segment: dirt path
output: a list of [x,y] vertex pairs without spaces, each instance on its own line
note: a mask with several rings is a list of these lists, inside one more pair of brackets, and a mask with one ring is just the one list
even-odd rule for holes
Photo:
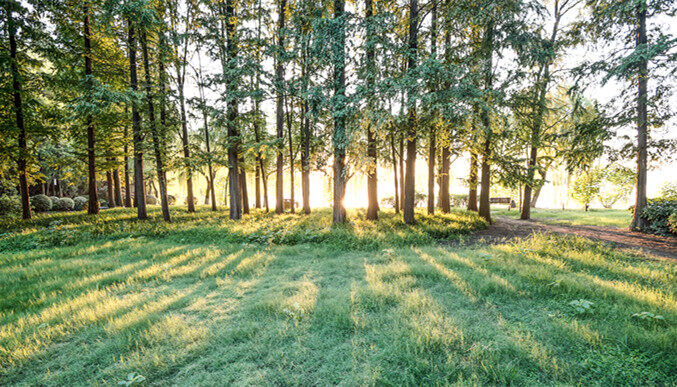
[[494,218],[495,223],[487,229],[473,234],[473,241],[482,241],[486,243],[500,243],[514,239],[527,237],[532,234],[540,232],[582,236],[593,240],[606,242],[624,249],[638,250],[649,253],[657,257],[673,259],[677,260],[677,237],[666,237],[629,231],[625,229],[593,226],[576,226],[548,224],[532,220],[521,220],[500,216]]

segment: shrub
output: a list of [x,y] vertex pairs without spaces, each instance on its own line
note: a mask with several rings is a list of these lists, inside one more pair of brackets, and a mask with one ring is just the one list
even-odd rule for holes
[[459,207],[463,208],[467,206],[468,202],[468,195],[466,194],[454,194],[450,195],[450,205],[453,207]]
[[47,196],[43,194],[39,194],[31,197],[31,205],[35,212],[45,212],[51,210],[52,206],[52,200]]
[[49,200],[50,198],[52,205],[52,207],[53,209],[56,203],[59,199],[59,197],[55,196],[49,196]]
[[167,195],[168,203],[170,205],[174,205],[176,202],[176,197],[173,195]]
[[60,198],[56,200],[53,204],[53,209],[57,211],[70,211],[74,209],[74,202],[71,198],[63,197],[65,198]]
[[664,199],[673,200],[677,200],[677,181],[674,181],[666,183],[661,187],[660,197]]
[[670,229],[669,220],[674,213],[677,213],[677,200],[673,200],[661,198],[656,199],[650,199],[642,212],[642,217],[649,221],[649,225],[647,231],[658,234],[665,235],[671,233]]
[[157,199],[154,195],[148,194],[146,196],[146,203],[149,205],[156,205],[158,204],[158,200]]
[[668,223],[669,231],[674,234],[677,234],[677,212],[673,212],[668,219]]
[[104,199],[100,199],[99,202],[100,208],[108,208],[108,201]]
[[79,211],[87,209],[88,198],[83,196],[78,196],[73,199],[74,205],[74,210]]
[[0,196],[0,215],[16,215],[20,213],[22,209],[20,197],[15,195],[10,196],[6,195],[4,196]]

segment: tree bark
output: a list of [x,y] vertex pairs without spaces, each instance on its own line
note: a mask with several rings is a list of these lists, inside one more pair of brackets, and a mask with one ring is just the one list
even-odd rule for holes
[[440,208],[443,213],[450,213],[450,153],[449,146],[443,146],[442,153],[441,164],[439,181],[440,187],[440,191],[439,204]]
[[[132,117],[133,139],[134,163],[134,204],[137,208],[137,218],[141,220],[147,219],[146,197],[145,192],[143,157],[143,137],[140,112],[135,98],[132,98]],[[137,64],[136,53],[136,44],[135,27],[130,19],[128,29],[128,39],[130,72],[130,87],[134,93],[138,92]]]
[[[490,210],[490,196],[491,174],[490,166],[492,133],[490,119],[488,110],[488,106],[483,106],[481,111],[480,116],[485,138],[482,156],[482,162],[481,169],[482,173],[481,180],[481,191],[480,196],[479,215],[487,221],[492,222]],[[486,28],[483,44],[484,66],[483,72],[485,97],[487,93],[491,90],[493,77],[492,72],[493,44],[493,38],[494,30],[493,21],[490,21]],[[485,98],[485,105],[489,104]]]
[[[436,147],[436,133],[434,123],[430,126],[429,141],[428,170],[428,187],[427,210],[428,214],[433,215],[435,210],[435,195],[434,191],[435,187],[435,177]],[[433,2],[431,21],[431,31],[430,35],[431,41],[431,56],[433,60],[437,60],[437,2]],[[431,92],[434,92],[436,85],[432,83],[431,88]]]
[[[230,76],[227,83],[227,89],[230,94],[227,100],[227,132],[229,140],[228,156],[229,170],[230,218],[236,220],[242,219],[242,203],[239,172],[240,143],[238,130],[236,121],[238,117],[238,104],[237,97],[232,94],[238,87],[237,81]],[[233,0],[226,0],[225,18],[226,28],[226,53],[227,67],[230,71],[234,70],[235,63],[234,63],[237,53],[236,18]]]
[[282,56],[284,55],[284,36],[286,4],[286,0],[279,0],[278,19],[278,29],[277,34],[278,42],[276,64],[276,74],[275,78],[276,88],[276,120],[277,138],[276,179],[276,213],[280,214],[284,212],[283,177],[283,170],[284,130],[284,113],[283,109],[284,77],[284,65]]
[[[403,213],[403,219],[406,224],[413,224],[415,221],[414,209],[415,211],[415,170],[416,148],[417,124],[415,91],[412,87],[408,92],[408,120],[406,148],[407,152],[405,184],[404,206]],[[409,0],[409,34],[408,43],[409,47],[408,58],[408,71],[413,72],[417,65],[417,55],[418,43],[417,39],[418,25],[418,0]]]
[[[124,130],[124,143],[123,150],[124,154],[123,158],[124,168],[123,172],[124,174],[125,196],[124,202],[124,206],[128,208],[132,208],[132,201],[130,181],[129,166],[128,151],[129,153],[128,144],[128,127],[125,123]],[[125,120],[128,116],[128,111],[126,106],[125,109]]]
[[[378,184],[377,173],[378,164],[377,159],[377,153],[376,136],[372,129],[371,122],[367,122],[367,157],[368,159],[367,172],[368,205],[366,217],[369,220],[378,220],[378,197],[377,188]],[[374,80],[375,42],[371,41],[374,37],[373,24],[373,13],[374,9],[372,0],[366,0],[366,6],[365,17],[367,25],[366,38],[366,58],[367,88],[371,94],[374,90]],[[368,114],[372,114],[374,109],[373,102],[373,96],[369,95]]]
[[255,208],[260,209],[261,207],[261,195],[260,168],[258,164],[258,159],[255,168]]
[[112,172],[113,171],[110,170],[106,171],[107,189],[108,208],[115,208],[116,204],[114,192],[114,186]]
[[243,214],[250,214],[249,203],[247,184],[246,171],[244,167],[245,163],[244,157],[241,154],[239,157],[239,180],[241,191],[242,206],[242,210]]
[[469,185],[469,190],[467,208],[470,211],[478,212],[477,201],[477,194],[478,172],[478,157],[477,152],[471,151],[470,158],[470,167],[468,183]]
[[185,103],[184,85],[185,81],[184,77],[181,71],[177,67],[177,77],[179,100],[181,123],[181,137],[186,176],[187,200],[187,204],[188,212],[195,212],[194,196],[192,178],[191,158],[190,151],[187,125],[187,121]]
[[[122,196],[121,187],[121,183],[119,173],[119,169],[117,166],[112,172],[113,176],[114,188],[114,195],[116,203],[119,206],[124,206]],[[117,162],[117,159],[113,161]]]
[[289,142],[289,146],[290,184],[290,212],[295,214],[295,194],[294,171],[294,156],[293,147],[292,124],[292,109],[290,105],[286,95],[285,96],[286,115],[287,121],[287,129]]
[[347,142],[346,130],[345,103],[345,16],[344,10],[345,0],[334,0],[334,20],[337,29],[334,34],[334,41],[332,45],[333,51],[334,77],[333,81],[334,91],[333,111],[334,123],[333,139],[334,155],[334,163],[333,168],[334,176],[333,199],[333,224],[342,224],[346,222],[346,211],[343,202],[345,193],[346,175],[346,169],[345,162]]
[[394,206],[396,214],[399,214],[400,210],[400,198],[399,194],[398,173],[397,156],[396,154],[394,136],[394,132],[391,132],[390,141],[392,157],[393,165],[393,177],[395,193],[395,199]]
[[[215,194],[214,183],[214,176],[213,167],[211,159],[211,154],[210,139],[208,121],[207,114],[204,108],[203,111],[203,115],[205,134],[205,138],[206,148],[208,156],[208,178],[210,182],[211,186],[211,211],[217,211],[217,206]],[[203,101],[204,104],[204,98]]]
[[4,6],[7,17],[7,26],[10,49],[10,57],[11,63],[10,67],[12,76],[13,100],[17,127],[19,131],[18,137],[19,153],[17,161],[19,176],[19,189],[21,197],[22,207],[22,219],[32,219],[32,214],[30,204],[30,199],[27,174],[27,157],[28,153],[27,146],[27,135],[24,122],[22,92],[17,56],[16,28],[13,17],[13,10],[11,2],[5,2]]
[[171,222],[171,216],[169,210],[166,186],[162,147],[158,130],[155,120],[155,115],[152,91],[152,83],[147,40],[146,33],[142,31],[140,39],[142,47],[143,63],[145,75],[145,79],[146,99],[148,111],[148,125],[151,133],[156,165],[156,170],[158,181],[161,206],[164,222]]
[[[636,199],[633,217],[629,230],[644,230],[648,225],[648,221],[641,215],[647,204],[646,187],[647,189],[647,144],[648,140],[647,107],[647,103],[648,93],[647,89],[648,73],[648,65],[646,56],[640,56],[643,58],[639,64],[638,77],[637,122],[638,139],[637,168]],[[639,1],[637,8],[637,13],[638,25],[636,43],[636,50],[646,52],[648,40],[646,29],[646,10],[647,6],[646,1]]]
[[[95,135],[95,130],[92,115],[88,113],[86,117],[87,137],[88,168],[89,194],[88,214],[99,214],[99,207],[97,191],[96,176]],[[84,40],[85,72],[87,93],[91,93],[92,82],[91,80],[92,74],[91,39],[89,5],[86,0],[83,4],[84,26]]]

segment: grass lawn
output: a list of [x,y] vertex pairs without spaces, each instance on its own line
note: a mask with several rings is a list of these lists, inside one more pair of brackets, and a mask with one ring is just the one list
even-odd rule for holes
[[[632,219],[632,215],[628,210],[606,209],[591,209],[587,211],[575,209],[562,210],[556,209],[541,209],[537,208],[531,210],[532,219],[547,223],[558,224],[592,226],[598,226],[622,228],[628,227]],[[492,210],[493,214],[512,217],[519,218],[520,214],[519,209],[513,209],[509,211],[506,209],[502,208]]]
[[529,240],[494,246],[437,243],[485,226],[474,214],[459,212],[434,219],[419,213],[419,226],[403,226],[394,214],[386,212],[375,226],[365,221],[363,211],[349,213],[353,223],[338,229],[329,229],[330,213],[326,209],[310,216],[290,215],[276,217],[258,212],[237,224],[203,209],[192,215],[176,209],[175,222],[167,226],[158,221],[136,222],[130,210],[107,210],[98,222],[79,214],[41,216],[30,224],[3,222],[0,240],[0,385],[17,384],[75,385],[117,384],[141,375],[147,384],[209,385],[354,384],[406,384],[429,385],[454,383],[585,384],[677,384],[677,266],[671,261],[658,261],[622,252],[581,239],[539,235]]

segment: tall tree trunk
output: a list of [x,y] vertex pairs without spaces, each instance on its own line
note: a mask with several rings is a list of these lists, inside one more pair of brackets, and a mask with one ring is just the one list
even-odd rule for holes
[[477,152],[471,151],[470,158],[470,169],[468,183],[469,181],[469,190],[467,208],[470,211],[478,212],[477,201],[477,194],[478,172],[478,157]]
[[[407,153],[405,183],[404,181],[405,191],[404,200],[403,219],[406,224],[413,224],[415,221],[414,209],[415,211],[415,169],[417,128],[416,103],[415,91],[412,86],[408,93],[408,99],[407,103],[408,111],[407,143],[406,147]],[[408,71],[412,74],[417,65],[417,55],[418,43],[417,39],[418,25],[418,0],[409,0],[409,33],[408,44],[409,48],[408,57]]]
[[260,168],[258,164],[258,160],[256,160],[257,162],[255,166],[255,208],[260,209],[261,207],[261,187],[260,179],[261,175]]
[[633,217],[629,230],[643,230],[648,226],[648,222],[643,218],[642,213],[647,204],[646,187],[647,189],[647,152],[648,132],[647,119],[647,102],[648,94],[647,90],[648,72],[648,65],[646,57],[647,45],[648,41],[646,29],[646,10],[647,6],[646,1],[639,1],[637,7],[637,17],[638,25],[636,41],[636,50],[645,53],[641,57],[642,59],[639,66],[637,110],[638,151],[637,156],[637,170],[636,199]]
[[[99,206],[97,193],[96,174],[95,139],[95,130],[91,114],[87,114],[86,118],[87,136],[88,169],[89,195],[88,214],[99,214]],[[91,39],[89,5],[86,0],[83,4],[84,28],[84,40],[85,72],[87,93],[92,93],[92,76]]]
[[392,155],[393,165],[393,177],[395,193],[395,200],[394,205],[396,214],[399,214],[400,208],[400,201],[398,179],[398,166],[396,153],[395,146],[394,136],[394,132],[392,132],[390,138],[391,151]]
[[[539,197],[544,184],[539,184],[534,193],[530,204],[532,208],[536,208],[537,201]],[[542,179],[545,180],[545,174],[543,174]]]
[[[483,106],[480,113],[480,117],[483,128],[485,139],[482,154],[482,160],[481,169],[482,173],[481,180],[481,187],[479,211],[479,215],[491,224],[490,201],[491,169],[490,171],[491,148],[492,134],[488,106]],[[493,38],[494,30],[493,21],[489,21],[485,31],[485,35],[482,47],[484,59],[483,74],[484,79],[485,105],[489,105],[485,95],[491,91],[493,77],[492,72],[493,44]]]
[[[377,155],[376,134],[374,133],[371,122],[367,122],[367,157],[368,159],[367,172],[368,205],[366,218],[370,220],[378,220],[377,166],[378,168]],[[366,0],[366,7],[365,16],[367,25],[366,38],[366,62],[367,88],[370,93],[374,91],[375,57],[374,27],[373,13],[374,9],[372,0]],[[369,114],[373,114],[374,107],[373,100],[374,96],[370,95],[367,109]]]
[[333,224],[341,224],[346,222],[346,211],[343,203],[347,174],[345,163],[347,140],[346,132],[345,101],[345,14],[344,12],[345,0],[334,0],[334,23],[336,23],[336,30],[334,34],[334,41],[332,45],[333,51],[332,55],[334,71],[333,83],[334,89],[333,113],[334,121],[333,141],[334,153],[334,163],[333,168],[334,176],[333,199]]
[[[429,142],[428,169],[428,188],[427,211],[430,215],[434,214],[435,206],[435,195],[434,191],[435,185],[435,172],[436,150],[436,133],[434,124],[430,125]],[[437,2],[433,2],[431,21],[431,56],[433,60],[437,60]],[[436,86],[434,83],[431,88],[431,92],[435,91]]]
[[284,64],[282,59],[284,47],[284,35],[286,12],[286,0],[278,0],[279,4],[278,15],[278,29],[277,33],[278,43],[278,54],[276,60],[276,74],[275,76],[277,105],[276,106],[277,151],[276,166],[276,213],[280,214],[284,212],[283,177],[283,170],[284,130],[284,113],[283,109],[284,77]]
[[239,168],[240,166],[239,180],[241,192],[242,206],[242,210],[243,214],[250,214],[249,203],[246,173],[245,166],[244,168],[245,162],[244,158],[241,154],[239,157]]
[[287,123],[287,127],[289,143],[290,183],[290,212],[295,213],[295,195],[294,172],[294,156],[293,147],[292,124],[292,109],[290,105],[286,95],[285,96],[286,113]]
[[[399,205],[400,211],[404,209],[405,192],[404,185],[405,180],[404,175],[404,162],[405,156],[404,158],[405,153],[404,144],[404,135],[401,131],[399,138],[399,171],[400,193],[400,207]],[[404,98],[402,102],[404,105]]]
[[27,174],[27,158],[28,154],[27,145],[27,135],[24,122],[22,94],[22,88],[19,71],[17,56],[16,27],[13,17],[13,4],[5,1],[4,6],[7,17],[7,27],[9,40],[11,65],[13,96],[16,124],[19,131],[18,139],[19,151],[17,160],[19,176],[19,188],[22,204],[22,219],[32,219]]
[[154,105],[152,91],[152,83],[147,40],[146,33],[142,31],[140,39],[142,47],[143,63],[145,75],[145,81],[146,97],[148,112],[148,124],[151,134],[156,164],[156,170],[158,181],[160,198],[163,217],[164,221],[171,222],[171,216],[169,210],[165,179],[164,166],[161,141],[155,119]]
[[208,176],[205,176],[205,178],[207,186],[205,193],[204,200],[204,204],[206,205],[210,204],[210,200],[211,184],[210,180]]
[[[229,95],[227,101],[227,132],[230,144],[228,150],[229,176],[230,210],[230,218],[236,220],[242,219],[242,203],[239,172],[240,168],[239,164],[240,148],[239,132],[237,127],[238,109],[238,102],[237,97],[232,93],[237,90],[238,84],[237,80],[229,77],[227,83],[227,88]],[[226,55],[227,67],[230,74],[236,66],[234,62],[237,54],[236,18],[233,0],[226,0],[225,12],[226,36]]]
[[[552,51],[544,60],[539,69],[536,82],[535,89],[536,96],[534,105],[536,110],[531,131],[531,135],[530,154],[528,163],[527,182],[524,188],[524,194],[522,202],[520,218],[524,220],[530,219],[530,214],[532,198],[533,182],[538,160],[538,152],[540,141],[542,124],[546,108],[546,97],[548,85],[550,81],[550,66],[556,54]],[[559,25],[560,17],[559,1],[554,1],[554,15],[555,19],[549,43],[549,47],[554,47]]]
[[115,199],[114,192],[113,180],[112,171],[108,170],[109,171],[106,171],[107,192],[108,206],[110,208],[114,208],[116,207],[116,203]]
[[443,147],[442,152],[440,172],[439,182],[440,186],[440,191],[439,204],[440,208],[443,213],[449,213],[450,211],[450,150],[448,145]]
[[[121,187],[121,183],[119,173],[119,169],[117,166],[112,172],[113,176],[114,188],[114,195],[116,203],[116,205],[120,206],[124,206],[122,196]],[[117,162],[117,159],[113,161]]]
[[[135,98],[132,98],[132,117],[133,139],[134,163],[134,204],[137,208],[137,218],[141,220],[147,219],[146,197],[145,192],[143,157],[143,138],[140,113]],[[136,54],[136,37],[135,29],[131,20],[129,22],[128,39],[130,70],[130,87],[134,93],[138,93],[137,63]]]
[[[123,172],[124,174],[125,196],[124,202],[124,206],[128,208],[132,208],[131,189],[130,185],[129,164],[129,160],[128,156],[129,152],[128,145],[128,127],[125,123],[124,128],[124,143],[123,150],[124,154],[123,158],[124,168]],[[125,120],[128,116],[128,109],[125,105]]]
[[205,139],[206,147],[208,158],[208,178],[210,182],[211,186],[211,211],[217,211],[217,206],[215,194],[214,183],[214,175],[212,162],[211,155],[210,136],[207,115],[206,111],[203,107],[203,116],[205,135]]
[[195,212],[194,196],[192,178],[191,157],[190,152],[187,122],[185,103],[184,85],[185,79],[182,73],[177,68],[177,77],[179,100],[181,123],[181,137],[186,176],[187,202],[188,212]]
[[301,154],[302,178],[302,189],[303,211],[306,215],[311,213],[310,202],[310,144],[311,140],[310,119],[308,116],[308,102],[304,100],[302,108],[303,108],[303,142]]

